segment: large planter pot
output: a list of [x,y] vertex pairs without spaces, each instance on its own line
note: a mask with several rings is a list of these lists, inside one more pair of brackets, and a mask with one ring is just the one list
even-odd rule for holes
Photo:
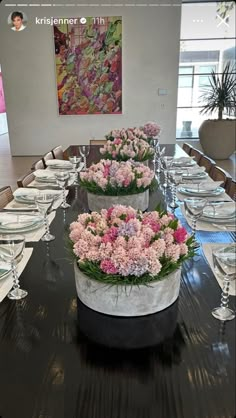
[[199,129],[199,137],[201,145],[206,155],[212,158],[217,159],[227,159],[232,155],[235,150],[236,120],[205,120],[201,125]]
[[109,196],[93,194],[89,192],[87,193],[88,199],[88,206],[91,211],[100,211],[103,209],[108,209],[112,206],[118,204],[128,206],[132,206],[134,209],[144,211],[148,209],[149,203],[149,190],[144,191],[146,192],[131,195],[113,196]]
[[152,314],[163,310],[169,306],[178,298],[180,286],[181,269],[177,270],[164,278],[162,280],[153,282],[148,285],[106,285],[106,284],[90,278],[80,271],[75,261],[74,267],[76,287],[79,299],[88,307],[98,312],[115,316],[132,317]]

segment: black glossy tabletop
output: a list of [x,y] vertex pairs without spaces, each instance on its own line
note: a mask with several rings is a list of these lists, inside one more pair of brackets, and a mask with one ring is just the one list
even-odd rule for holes
[[[119,318],[99,314],[85,307],[77,298],[72,263],[65,247],[65,242],[68,226],[82,211],[87,211],[86,192],[71,186],[68,199],[72,207],[65,211],[58,209],[50,230],[56,235],[56,240],[48,244],[41,242],[26,244],[35,249],[20,279],[21,286],[29,292],[28,297],[18,303],[5,298],[0,305],[0,418],[233,418],[235,414],[235,320],[223,324],[212,317],[211,309],[219,305],[221,289],[201,254],[183,265],[180,295],[176,303],[166,310],[156,314],[138,318]],[[231,242],[233,238],[229,233],[205,233],[196,234],[200,242]],[[150,209],[154,209],[158,200],[163,199],[162,192],[156,191],[151,196]],[[87,163],[99,161],[98,147],[93,146]],[[72,146],[65,155],[76,152],[78,146]],[[167,154],[173,154],[175,146],[168,146]],[[230,298],[231,305],[235,305],[235,298]]]

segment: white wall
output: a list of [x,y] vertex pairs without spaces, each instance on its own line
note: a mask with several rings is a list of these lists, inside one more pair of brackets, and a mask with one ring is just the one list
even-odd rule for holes
[[[16,9],[1,6],[0,27],[0,60],[2,65],[11,149],[13,155],[41,155],[57,144],[61,144],[65,147],[70,144],[86,143],[93,137],[100,139],[112,128],[135,126],[139,125],[149,120],[154,120],[160,123],[163,129],[162,138],[162,143],[175,143],[178,62],[179,54],[179,37],[181,8],[177,6],[161,7],[61,7],[28,7],[23,8],[29,19],[27,29],[18,33],[11,31],[6,23],[7,16]],[[115,15],[123,17],[123,115],[115,115],[58,116],[54,56],[53,32],[50,26],[35,24],[35,17],[51,17],[107,16],[105,15]],[[159,87],[168,89],[168,96],[158,96],[157,91]]]

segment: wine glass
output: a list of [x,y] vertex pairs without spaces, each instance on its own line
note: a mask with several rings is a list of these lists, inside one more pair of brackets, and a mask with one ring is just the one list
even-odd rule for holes
[[43,215],[44,219],[45,229],[45,233],[41,239],[43,241],[49,242],[55,239],[55,235],[50,234],[49,224],[47,216],[49,213],[52,207],[55,200],[55,196],[54,194],[44,193],[42,192],[35,196],[35,203],[40,213]]
[[170,170],[169,173],[171,184],[171,188],[172,200],[169,206],[173,209],[175,209],[179,206],[176,201],[177,186],[181,183],[182,179],[182,173],[174,170]]
[[10,263],[13,277],[13,286],[12,290],[8,294],[8,298],[14,300],[18,300],[23,298],[27,296],[28,292],[20,288],[18,275],[17,268],[17,259],[23,252],[25,245],[25,237],[22,235],[0,235],[0,258],[1,258],[8,263]]
[[164,156],[165,152],[165,147],[163,147],[161,151],[160,146],[160,144],[158,144],[156,152],[157,165],[156,172],[159,175],[161,173],[162,165],[162,160]]
[[235,318],[235,312],[228,307],[229,301],[229,289],[230,281],[236,279],[236,244],[235,243],[219,249],[213,250],[212,254],[213,260],[214,269],[216,273],[223,277],[223,288],[221,296],[221,303],[220,307],[214,308],[212,311],[212,315],[217,319],[224,321],[231,320]]
[[89,155],[90,151],[90,146],[88,145],[81,145],[80,147],[79,145],[79,150],[82,157],[83,157],[84,165],[84,169],[88,168],[87,167],[87,156]]
[[192,229],[194,237],[196,233],[196,227],[197,219],[199,219],[202,215],[204,209],[208,202],[206,199],[200,198],[186,198],[184,201],[184,207],[187,214],[191,217],[192,221]]
[[70,206],[66,201],[66,187],[68,183],[69,177],[70,179],[70,174],[66,171],[60,171],[56,173],[55,174],[58,186],[62,188],[63,194],[63,201],[60,207],[64,209],[66,209],[70,207]]
[[81,159],[81,157],[74,156],[70,156],[72,157],[69,157],[69,161],[71,162],[73,166],[73,170],[75,174],[75,178],[73,183],[74,185],[78,185],[79,184],[78,181],[78,175],[76,170],[77,168],[78,163],[80,163]]

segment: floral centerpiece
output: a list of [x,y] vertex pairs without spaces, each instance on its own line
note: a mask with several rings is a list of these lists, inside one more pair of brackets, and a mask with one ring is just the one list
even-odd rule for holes
[[125,128],[120,129],[116,129],[109,132],[105,137],[108,140],[113,141],[118,138],[125,140],[129,139],[131,140],[138,139],[142,139],[146,141],[147,141],[147,136],[144,132],[142,128],[139,128],[135,127],[133,128],[129,128],[125,129]]
[[72,223],[70,227],[70,238],[75,259],[76,284],[78,295],[82,302],[93,309],[110,314],[125,316],[136,316],[159,311],[170,305],[178,297],[180,282],[180,270],[182,262],[194,254],[193,239],[182,226],[180,222],[169,213],[157,210],[152,212],[142,213],[130,207],[118,205],[105,209],[98,212],[87,213],[79,215],[77,221]]
[[124,139],[118,137],[113,140],[108,140],[106,144],[100,149],[100,153],[107,159],[114,159],[118,161],[126,161],[132,159],[135,161],[142,162],[146,161],[152,158],[154,153],[154,149],[150,147],[150,145],[144,140],[139,138],[129,139],[130,138]]
[[113,204],[119,203],[132,205],[137,209],[144,211],[148,208],[149,198],[149,189],[153,189],[155,185],[154,172],[148,167],[143,164],[132,161],[122,162],[101,159],[99,163],[91,165],[90,167],[83,172],[80,172],[80,184],[88,191],[88,204],[90,210],[100,210],[104,208],[108,208]]
[[148,137],[146,138],[153,138],[157,137],[160,134],[161,128],[157,123],[153,122],[147,122],[144,126],[139,129]]

